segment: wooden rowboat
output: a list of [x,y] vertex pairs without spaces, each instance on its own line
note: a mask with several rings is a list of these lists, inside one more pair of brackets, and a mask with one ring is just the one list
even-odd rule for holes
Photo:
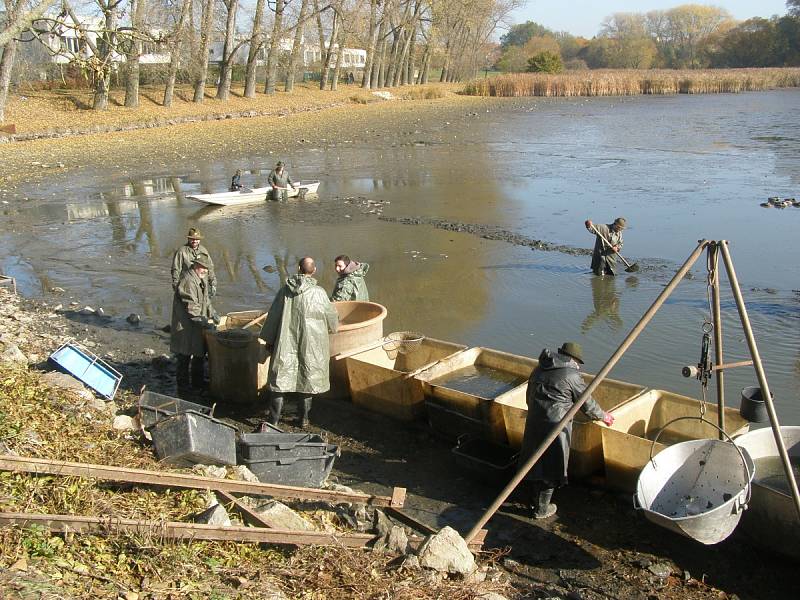
[[[271,189],[271,187],[244,189],[239,191],[225,192],[207,194],[187,195],[186,197],[197,201],[212,205],[221,206],[227,206],[242,205],[262,202],[266,200]],[[292,188],[288,189],[288,197],[298,197],[303,189],[305,194],[315,194],[320,184],[319,180],[314,182],[299,182]]]

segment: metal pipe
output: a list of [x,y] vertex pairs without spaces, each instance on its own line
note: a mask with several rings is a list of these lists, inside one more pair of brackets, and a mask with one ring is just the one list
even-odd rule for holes
[[506,486],[465,537],[467,543],[474,538],[494,514],[558,436],[567,423],[571,420],[639,335],[674,289],[694,264],[708,244],[708,240],[699,240],[698,245],[680,269],[614,353],[576,401],[564,417],[553,429],[547,437]]
[[761,390],[761,394],[768,413],[775,440],[791,490],[798,517],[800,520],[800,494],[787,451],[781,434],[780,427],[760,355],[756,343],[741,291],[726,241],[722,241],[720,244],[731,288],[734,296],[749,349]]
[[713,365],[711,370],[720,371],[727,369],[753,365],[753,360],[747,360],[745,361],[741,361],[732,363]]
[[[719,275],[718,265],[719,249],[719,243],[715,242],[708,247],[709,259],[709,264],[714,268],[712,284],[712,297],[714,337],[715,361],[717,365],[723,366],[723,343]],[[716,381],[718,413],[719,439],[724,441],[725,423],[725,412],[724,373],[722,367],[714,370]]]

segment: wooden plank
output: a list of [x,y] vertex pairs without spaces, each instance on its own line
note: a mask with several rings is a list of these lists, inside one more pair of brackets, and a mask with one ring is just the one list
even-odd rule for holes
[[29,526],[34,525],[42,526],[52,532],[65,532],[102,534],[113,532],[128,532],[183,541],[205,540],[214,541],[231,541],[288,545],[329,545],[353,547],[364,547],[375,539],[374,535],[353,533],[331,533],[312,531],[301,531],[233,526],[225,527],[204,524],[142,520],[74,515],[11,513],[0,512],[0,524],[7,525]]
[[398,508],[403,507],[405,502],[406,496],[406,488],[399,488],[395,487],[393,490],[390,502],[390,507]]
[[389,507],[385,509],[386,513],[404,524],[421,533],[428,535],[434,534],[439,531],[435,528],[419,521],[406,513],[394,507]]
[[270,523],[263,519],[263,517],[251,509],[234,496],[224,491],[218,490],[213,490],[217,497],[221,500],[223,504],[228,504],[239,513],[247,524],[257,527],[273,528]]
[[129,468],[4,455],[0,455],[0,470],[39,474],[88,477],[111,481],[183,489],[217,490],[245,495],[341,502],[363,503],[378,506],[396,506],[405,497],[405,488],[396,488],[392,497],[381,496],[263,483],[256,483],[169,472],[160,472]]

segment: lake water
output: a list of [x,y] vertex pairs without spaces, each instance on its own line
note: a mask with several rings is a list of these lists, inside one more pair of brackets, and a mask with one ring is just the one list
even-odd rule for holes
[[[247,169],[245,184],[263,184],[274,157],[265,150],[244,156],[226,155],[191,165],[166,156],[158,173],[144,169],[129,181],[89,166],[27,191],[25,203],[4,205],[0,231],[0,269],[16,277],[22,293],[45,296],[54,285],[68,290],[53,301],[67,303],[71,297],[114,314],[143,313],[158,325],[168,322],[171,303],[169,260],[190,226],[200,227],[215,262],[220,283],[215,305],[221,312],[267,307],[284,277],[306,253],[318,258],[320,283],[330,290],[334,280],[333,257],[342,252],[372,265],[367,279],[371,297],[389,308],[385,331],[417,330],[439,338],[536,357],[542,349],[570,340],[583,344],[587,372],[597,372],[701,238],[728,240],[782,423],[800,424],[800,262],[797,258],[800,209],[765,209],[758,206],[770,196],[800,197],[800,90],[732,95],[574,99],[514,99],[469,113],[457,108],[450,119],[421,111],[407,130],[379,136],[372,131],[354,131],[351,140],[312,140],[283,157],[295,178],[322,180],[319,197],[284,204],[270,203],[235,209],[203,209],[185,193],[224,190],[237,166]],[[681,367],[698,362],[704,317],[708,314],[705,261],[701,260],[610,375],[614,378],[699,397],[699,382],[681,377]],[[608,223],[620,215],[628,219],[623,254],[644,266],[639,274],[600,279],[589,274],[589,256],[544,251],[472,234],[379,220],[384,217],[410,217],[493,226],[507,232],[577,248],[592,248],[593,239],[582,226],[586,218]],[[726,362],[749,359],[729,288],[724,287],[723,303]],[[751,368],[727,371],[727,402],[738,407],[740,389],[756,381]]]

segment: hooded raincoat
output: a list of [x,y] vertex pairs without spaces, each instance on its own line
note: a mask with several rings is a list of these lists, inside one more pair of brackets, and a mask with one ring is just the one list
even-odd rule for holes
[[307,275],[296,274],[290,277],[275,297],[259,337],[272,346],[272,351],[268,381],[269,388],[272,392],[318,394],[329,391],[329,334],[337,331],[338,315],[323,289],[318,286],[315,279]]
[[[528,411],[519,461],[521,465],[528,460],[540,444],[567,413],[583,392],[586,386],[579,372],[578,365],[571,357],[544,349],[539,358],[540,364],[532,373],[528,381],[527,396]],[[555,487],[566,484],[572,426],[571,420],[528,474],[529,479],[549,482]],[[605,413],[592,397],[580,408],[589,418],[597,420],[604,417]]]
[[207,281],[209,286],[209,295],[214,296],[216,292],[216,281],[213,262],[206,248],[200,243],[196,249],[192,249],[188,244],[185,244],[174,253],[171,273],[173,290],[177,289],[181,276],[190,270],[195,259],[201,258],[208,267]]
[[365,276],[369,269],[369,264],[351,261],[347,266],[341,275],[337,278],[331,297],[331,301],[369,301],[369,296],[365,280]]
[[216,313],[212,306],[208,293],[208,285],[206,281],[198,276],[194,269],[190,269],[181,277],[173,298],[170,349],[172,353],[202,357],[206,352],[206,345],[204,335],[204,326]]
[[[607,273],[615,275],[616,260],[617,254],[603,241],[599,235],[595,234],[596,238],[592,258],[591,268],[595,275],[602,275]],[[614,231],[611,225],[594,223],[594,228],[613,246],[617,245],[621,249],[623,244],[622,231]]]

